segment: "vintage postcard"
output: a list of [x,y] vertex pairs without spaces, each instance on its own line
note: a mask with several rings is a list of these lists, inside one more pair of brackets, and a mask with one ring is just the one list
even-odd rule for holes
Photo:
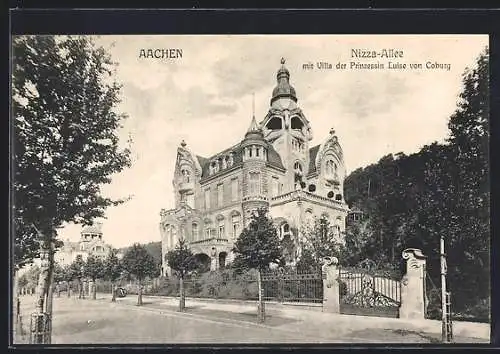
[[67,345],[90,344],[308,344],[490,343],[489,47],[487,35],[128,35],[76,36],[12,36],[12,184],[13,188],[12,319],[12,344]]

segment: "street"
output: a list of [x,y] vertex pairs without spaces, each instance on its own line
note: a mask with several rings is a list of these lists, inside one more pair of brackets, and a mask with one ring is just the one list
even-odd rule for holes
[[[425,333],[410,329],[399,329],[374,318],[363,319],[364,323],[346,325],[340,322],[336,325],[320,312],[316,314],[312,311],[302,317],[291,312],[288,316],[269,310],[265,324],[259,324],[254,310],[250,307],[234,307],[232,311],[223,310],[223,306],[204,306],[188,301],[185,314],[178,312],[175,299],[144,297],[144,306],[135,306],[137,296],[128,296],[112,304],[109,294],[98,294],[97,300],[69,298],[63,296],[54,298],[54,304],[52,344],[183,344],[262,343],[438,343],[440,336],[435,333]],[[23,317],[24,336],[16,335],[15,343],[28,343],[29,314],[34,310],[35,296],[22,296],[21,301],[21,313]],[[456,337],[457,342],[488,343],[487,339]]]

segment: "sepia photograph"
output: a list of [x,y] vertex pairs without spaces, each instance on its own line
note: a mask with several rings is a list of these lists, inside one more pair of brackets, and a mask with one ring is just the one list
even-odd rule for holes
[[51,346],[219,344],[417,344],[491,343],[489,111],[489,36],[463,35],[21,35],[11,36],[10,203],[11,344]]

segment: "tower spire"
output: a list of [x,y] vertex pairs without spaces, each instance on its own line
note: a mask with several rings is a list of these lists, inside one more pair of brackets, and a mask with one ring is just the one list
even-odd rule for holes
[[253,92],[252,95],[252,116],[254,119],[255,115],[255,92]]

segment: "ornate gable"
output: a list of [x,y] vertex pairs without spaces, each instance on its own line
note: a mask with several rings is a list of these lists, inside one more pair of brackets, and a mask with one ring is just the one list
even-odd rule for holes
[[335,132],[332,128],[330,131],[330,135],[324,143],[320,145],[317,153],[315,159],[315,165],[316,171],[321,171],[321,163],[323,159],[326,155],[332,155],[337,161],[339,165],[345,168],[344,164],[343,153],[342,149],[338,141],[338,137],[335,134]]

